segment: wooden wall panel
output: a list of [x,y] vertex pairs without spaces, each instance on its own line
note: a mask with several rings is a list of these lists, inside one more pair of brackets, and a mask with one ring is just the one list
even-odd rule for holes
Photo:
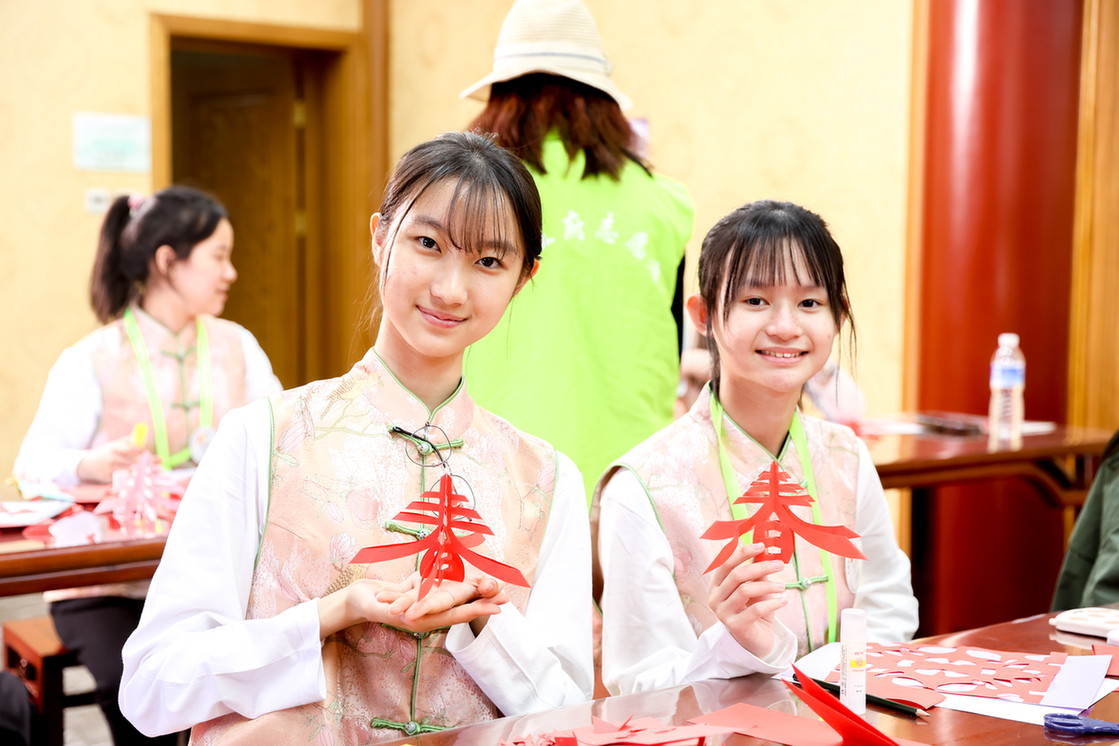
[[[921,260],[922,272],[917,406],[923,409],[986,413],[988,364],[1000,331],[1019,332],[1027,361],[1026,418],[1065,420],[1081,19],[1081,0],[944,0],[930,4],[928,80]],[[914,579],[922,604],[922,632],[952,631],[1046,610],[1063,552],[1061,512],[1044,506],[1032,489],[1022,483],[1005,482],[941,489],[914,498]]]
[[1119,307],[1115,300],[1119,293],[1119,0],[1087,0],[1084,21],[1084,47],[1082,58],[1080,120],[1073,275],[1072,326],[1069,359],[1069,424],[1115,429],[1119,424]]

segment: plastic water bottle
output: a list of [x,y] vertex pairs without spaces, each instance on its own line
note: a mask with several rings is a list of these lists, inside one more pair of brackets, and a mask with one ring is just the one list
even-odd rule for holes
[[1009,446],[1013,448],[1020,448],[1024,409],[1023,398],[1025,383],[1025,358],[1019,346],[1019,335],[1012,333],[1003,333],[998,336],[998,348],[992,356],[990,370],[989,445],[993,448]]

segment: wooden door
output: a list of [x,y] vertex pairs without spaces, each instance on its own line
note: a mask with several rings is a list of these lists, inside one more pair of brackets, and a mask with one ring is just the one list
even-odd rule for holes
[[216,195],[227,207],[235,233],[233,259],[239,277],[230,293],[223,317],[241,324],[256,336],[285,388],[306,382],[306,316],[304,279],[305,214],[300,203],[303,174],[301,143],[301,71],[294,52],[280,49],[253,48],[212,49],[173,48],[171,57],[172,117],[172,178],[175,183],[197,186]]

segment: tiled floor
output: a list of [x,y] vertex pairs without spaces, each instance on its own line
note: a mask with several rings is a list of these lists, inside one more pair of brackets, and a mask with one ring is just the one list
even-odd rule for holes
[[[108,727],[97,705],[65,709],[64,742],[66,746],[113,746]],[[0,597],[0,621],[44,615],[48,613],[46,605],[39,594],[24,596]],[[92,689],[93,681],[88,671],[83,667],[75,667],[64,671],[64,685],[67,691],[80,691]]]

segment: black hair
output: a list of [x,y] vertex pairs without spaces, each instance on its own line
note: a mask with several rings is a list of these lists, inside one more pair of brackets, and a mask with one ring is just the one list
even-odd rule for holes
[[[517,243],[525,250],[520,276],[528,277],[542,250],[542,206],[534,180],[520,159],[495,143],[492,137],[474,132],[448,132],[417,146],[402,156],[388,183],[382,203],[377,231],[379,240],[388,242],[387,233],[399,214],[402,219],[428,189],[443,182],[454,182],[455,187],[446,221],[452,242],[465,252],[481,251],[480,239],[485,235],[487,222],[495,209],[506,208],[514,214],[518,230]],[[498,235],[497,240],[503,243],[505,237]]]
[[[787,260],[800,257],[812,283],[826,289],[829,305],[838,331],[846,320],[850,323],[849,332],[854,349],[855,328],[845,280],[842,253],[820,215],[792,203],[763,200],[744,205],[718,221],[704,237],[699,262],[699,288],[707,314],[706,332],[712,359],[712,395],[719,396],[720,366],[718,345],[713,334],[713,322],[718,314],[724,323],[728,320],[735,295],[746,285],[768,286],[784,283]],[[795,276],[797,264],[792,264]],[[799,283],[804,279],[794,276]]]
[[222,219],[229,218],[226,209],[215,197],[199,190],[183,186],[171,186],[145,199],[133,209],[136,200],[126,195],[118,197],[109,208],[103,223],[90,283],[91,307],[101,322],[106,323],[118,317],[128,305],[142,295],[149,278],[156,252],[163,245],[169,246],[179,259],[188,259],[195,245],[211,236]]

